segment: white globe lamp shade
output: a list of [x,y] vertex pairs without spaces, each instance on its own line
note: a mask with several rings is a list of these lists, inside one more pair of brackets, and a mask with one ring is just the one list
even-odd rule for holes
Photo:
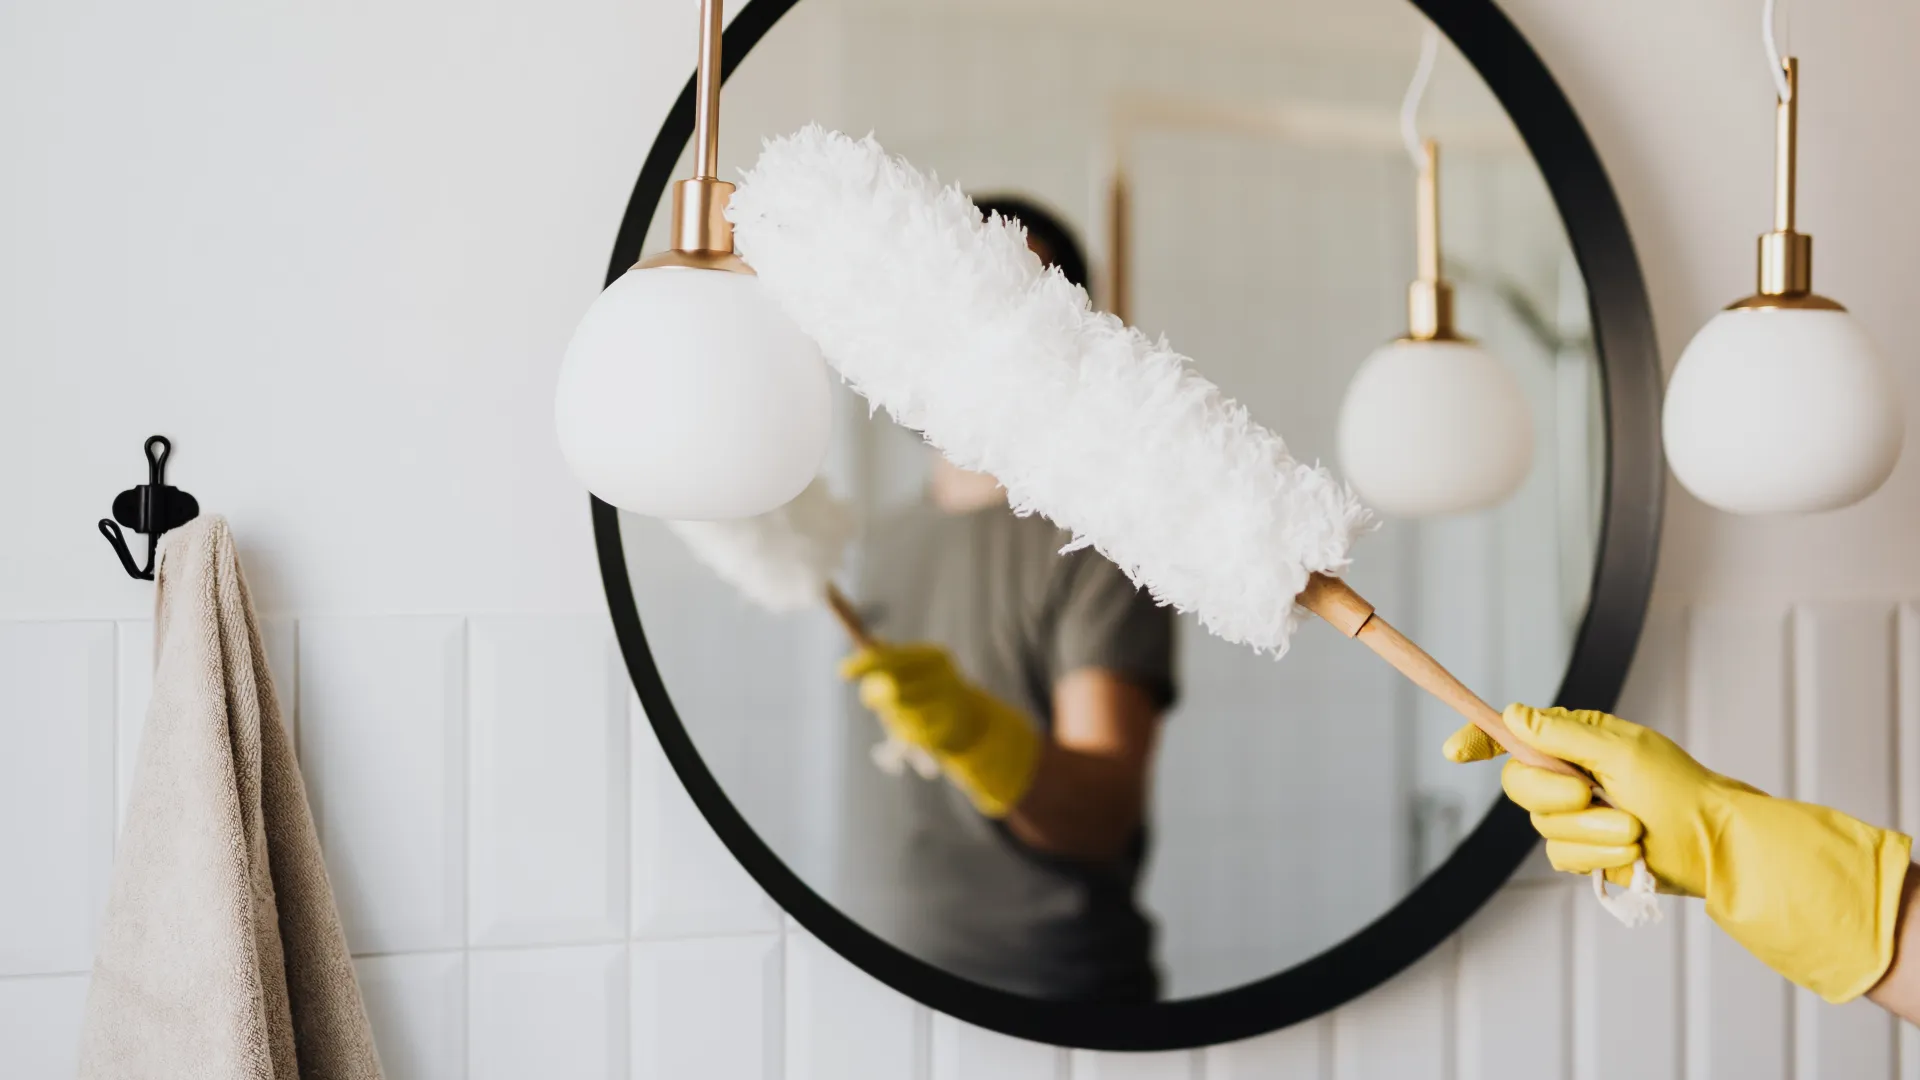
[[1812,292],[1812,237],[1797,230],[1795,210],[1799,64],[1794,57],[1776,58],[1775,228],[1758,238],[1758,291],[1715,316],[1688,343],[1668,384],[1662,420],[1666,458],[1678,481],[1706,504],[1738,514],[1815,513],[1859,502],[1882,486],[1896,465],[1904,444],[1904,420],[1897,379],[1868,336],[1841,304]]
[[1900,394],[1893,371],[1852,315],[1843,310],[1752,307],[1724,311],[1705,325],[1686,348],[1669,383],[1663,410],[1663,434],[1668,462],[1680,483],[1707,504],[1738,514],[1805,513],[1836,509],[1868,497],[1888,479],[1900,456],[1905,436]]
[[1348,389],[1338,420],[1338,449],[1343,473],[1364,501],[1386,515],[1418,517],[1470,512],[1502,503],[1517,490],[1530,472],[1535,436],[1527,400],[1514,374],[1477,344],[1461,340],[1400,340],[1378,349],[1362,363]]
[[555,419],[560,449],[573,472],[595,496],[623,510],[666,519],[707,520],[748,517],[776,509],[796,497],[815,476],[826,453],[832,405],[826,369],[817,346],[767,296],[752,274],[675,265],[631,269],[600,295],[577,328],[563,362],[555,399]]

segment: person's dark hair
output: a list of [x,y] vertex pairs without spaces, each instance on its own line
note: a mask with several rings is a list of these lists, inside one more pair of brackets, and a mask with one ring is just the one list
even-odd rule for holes
[[1068,281],[1090,290],[1086,255],[1076,236],[1060,217],[1034,200],[1011,194],[989,194],[972,198],[975,206],[985,217],[997,213],[1004,218],[1016,220],[1027,230],[1030,244],[1040,250],[1043,260],[1057,266]]

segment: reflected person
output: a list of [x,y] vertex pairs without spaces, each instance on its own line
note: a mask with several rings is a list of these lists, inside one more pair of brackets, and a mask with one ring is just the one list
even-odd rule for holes
[[[924,499],[876,527],[867,550],[861,596],[881,644],[850,657],[841,670],[889,733],[932,753],[944,782],[894,777],[854,812],[897,814],[874,843],[853,845],[869,885],[855,915],[898,947],[953,974],[1013,992],[1052,1000],[1149,1001],[1158,995],[1153,926],[1138,904],[1149,780],[1161,717],[1175,700],[1173,616],[1093,549],[1060,554],[1072,537],[1040,516],[1015,516],[993,478],[959,469],[941,458],[935,464]],[[976,199],[981,211],[1020,221],[1036,254],[1083,288],[1086,264],[1078,243],[1054,215],[1024,199]]]

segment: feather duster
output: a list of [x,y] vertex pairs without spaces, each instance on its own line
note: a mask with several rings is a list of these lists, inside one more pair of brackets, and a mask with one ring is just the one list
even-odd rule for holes
[[961,465],[999,479],[1016,513],[1040,513],[1074,535],[1073,547],[1092,546],[1162,603],[1195,615],[1211,633],[1282,656],[1302,615],[1294,602],[1314,572],[1338,575],[1348,567],[1350,547],[1371,519],[1350,489],[1323,468],[1295,460],[1282,439],[1192,368],[1187,358],[1090,305],[1087,293],[1038,261],[1017,223],[983,218],[962,193],[886,154],[871,137],[859,141],[812,126],[770,141],[729,202],[737,246],[769,292],[812,338],[853,388]]

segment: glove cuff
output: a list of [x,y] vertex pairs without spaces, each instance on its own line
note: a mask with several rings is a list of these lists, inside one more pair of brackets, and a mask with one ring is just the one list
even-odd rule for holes
[[977,690],[976,714],[982,722],[978,735],[957,751],[935,751],[936,758],[984,816],[1004,818],[1022,799],[1032,783],[1042,751],[1042,740],[1031,721],[1019,710]]
[[1827,1001],[1838,1004],[1860,997],[1878,984],[1891,966],[1895,954],[1900,917],[1904,906],[1906,878],[1912,866],[1912,839],[1906,835],[1886,830],[1874,830],[1879,834],[1875,858],[1876,864],[1875,919],[1871,962],[1851,980],[1843,980],[1829,990],[1813,987]]
[[[1906,877],[1911,863],[1912,839],[1902,834],[1874,827],[1829,808],[1759,796],[1742,802],[1739,824],[1716,838],[1706,898],[1707,913],[1732,937],[1779,974],[1835,1004],[1851,1001],[1876,986],[1892,963]],[[1732,871],[1737,865],[1748,880],[1736,881]],[[1754,866],[1768,866],[1766,873],[1753,875]]]

